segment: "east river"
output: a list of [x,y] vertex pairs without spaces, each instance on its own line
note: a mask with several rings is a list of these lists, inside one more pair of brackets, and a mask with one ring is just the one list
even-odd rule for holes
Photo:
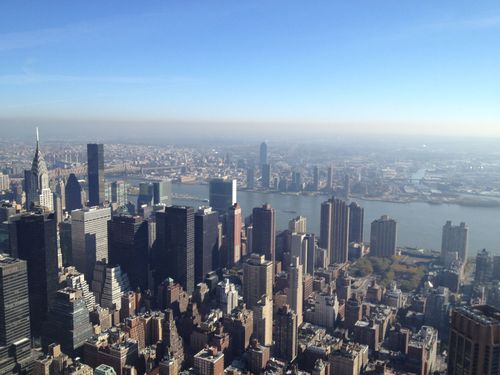
[[[398,245],[420,248],[439,250],[441,245],[441,235],[442,227],[447,220],[452,220],[454,224],[464,221],[469,225],[469,256],[474,254],[483,247],[494,253],[500,254],[500,207],[475,207],[450,204],[406,203],[398,203],[355,199],[365,210],[364,234],[365,240],[369,241],[370,223],[385,213],[398,221]],[[319,235],[320,213],[320,204],[328,198],[324,195],[314,196],[256,192],[250,191],[238,191],[238,199],[245,217],[251,214],[252,208],[268,202],[276,209],[277,223],[277,230],[286,229],[291,218],[301,215],[306,217],[308,230]],[[208,199],[208,185],[173,184],[174,204],[185,205],[196,207],[209,204],[203,199]],[[129,197],[133,203],[136,197]]]

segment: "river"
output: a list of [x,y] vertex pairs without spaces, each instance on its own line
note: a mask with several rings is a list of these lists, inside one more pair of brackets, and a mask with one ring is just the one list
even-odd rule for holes
[[[494,253],[500,254],[500,237],[496,234],[500,227],[500,207],[475,207],[445,204],[437,205],[420,202],[404,203],[383,202],[359,199],[355,200],[365,209],[364,232],[365,240],[369,241],[370,223],[385,213],[395,219],[398,223],[398,245],[439,250],[441,245],[441,235],[442,227],[447,220],[452,220],[455,225],[465,220],[469,227],[469,256],[474,254],[483,247]],[[277,222],[277,230],[286,229],[290,219],[298,215],[306,216],[308,231],[319,235],[320,213],[320,204],[328,198],[321,196],[288,195],[276,193],[266,193],[246,191],[238,191],[238,201],[241,205],[244,217],[250,215],[253,208],[267,202],[271,204],[276,210]],[[173,190],[174,194],[198,198],[196,200],[174,198],[174,204],[187,205],[195,207],[205,204],[200,199],[208,199],[208,185],[173,184]]]

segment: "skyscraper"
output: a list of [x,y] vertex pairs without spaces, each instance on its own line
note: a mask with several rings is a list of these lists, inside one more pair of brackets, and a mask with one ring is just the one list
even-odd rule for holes
[[75,175],[76,174],[71,173],[68,178],[65,188],[65,196],[66,200],[65,205],[67,211],[70,212],[79,209],[83,208],[84,201],[83,196],[83,190],[78,180]]
[[330,264],[337,263],[345,263],[348,259],[349,232],[350,212],[349,207],[344,200],[332,198],[321,204],[320,239],[320,247],[326,249],[329,257]]
[[118,181],[113,181],[111,184],[111,201],[112,203],[116,203],[119,207],[121,207],[125,206],[128,202],[127,185],[125,181],[120,180]]
[[137,207],[139,208],[143,205],[147,205],[149,206],[153,204],[154,199],[153,184],[149,182],[141,182],[139,185],[139,193],[137,201]]
[[275,349],[275,356],[288,362],[294,361],[297,356],[298,350],[298,327],[297,316],[288,305],[285,305],[278,309],[276,316],[276,333],[275,338],[276,342]]
[[232,207],[230,207],[226,215],[225,249],[226,259],[226,266],[231,267],[237,263],[238,263],[241,257],[241,240],[242,218],[241,208],[239,204],[235,203]]
[[246,185],[247,189],[251,190],[254,189],[255,185],[255,168],[252,166],[247,168],[247,183]]
[[261,207],[257,207],[253,209],[253,221],[252,244],[253,248],[251,252],[255,253],[265,255],[266,259],[272,261],[274,266],[276,253],[275,249],[276,241],[276,233],[275,229],[276,223],[276,218],[275,209],[269,204],[265,204]]
[[230,207],[232,207],[237,201],[237,181],[233,179],[212,179],[209,183],[209,198],[210,206],[221,214],[226,213]]
[[319,189],[320,184],[319,175],[319,168],[318,166],[314,166],[313,169],[313,180],[312,187],[313,191],[318,191]]
[[93,330],[89,320],[89,312],[87,308],[81,291],[67,287],[58,291],[53,305],[48,315],[48,319],[44,322],[42,329],[42,345],[46,351],[48,345],[58,342],[65,354],[71,355],[75,355],[78,349],[82,347],[86,340],[93,335]]
[[156,233],[157,235],[155,249],[155,285],[159,285],[163,280],[169,277],[180,283],[188,294],[192,293],[194,289],[194,211],[192,207],[180,206],[170,206],[165,209],[165,212],[156,212]]
[[143,290],[148,289],[149,256],[148,222],[139,216],[113,216],[108,223],[108,235],[109,263],[112,266],[120,265],[121,269],[128,275],[131,287],[135,290],[138,286]]
[[262,188],[265,189],[270,189],[271,187],[271,165],[268,163],[261,165],[261,180]]
[[303,288],[303,266],[299,262],[298,257],[293,256],[291,265],[289,266],[288,273],[288,285],[289,285],[287,302],[291,309],[295,312],[296,316],[296,321],[297,327],[301,325],[303,321],[303,301],[304,297]]
[[329,165],[327,172],[327,178],[326,189],[327,191],[331,191],[333,187],[333,166],[331,165]]
[[159,204],[163,204],[167,206],[172,205],[172,185],[171,180],[164,180],[160,181],[152,182],[153,188],[153,202],[155,205]]
[[289,232],[294,233],[306,233],[307,231],[307,218],[303,216],[297,216],[289,221],[288,228]]
[[53,196],[49,186],[49,178],[47,166],[39,146],[39,137],[38,128],[36,128],[36,146],[35,155],[33,159],[31,170],[25,170],[24,189],[26,193],[26,206],[28,210],[38,206],[47,211],[53,211]]
[[273,264],[262,255],[256,254],[252,254],[243,266],[243,294],[244,300],[248,307],[253,308],[264,295],[272,297],[273,275]]
[[104,208],[93,207],[73,211],[71,215],[72,258],[77,270],[84,273],[87,280],[91,280],[94,266],[97,261],[108,261],[108,222],[111,218],[111,208]]
[[30,313],[28,291],[27,262],[0,254],[0,373],[4,374],[11,373],[25,373],[32,360],[30,342]]
[[259,164],[261,167],[265,164],[268,164],[268,157],[267,144],[265,141],[260,144],[260,154]]
[[56,189],[55,193],[60,197],[62,205],[62,209],[65,210],[66,201],[65,196],[65,183],[63,179],[59,179],[56,183]]
[[87,144],[88,170],[88,179],[89,201],[89,206],[98,206],[104,204],[105,192],[104,161],[104,144]]
[[352,202],[349,206],[350,211],[349,234],[349,243],[355,242],[358,243],[363,243],[364,217],[364,210],[357,202]]
[[381,218],[376,220],[371,223],[370,246],[370,254],[374,256],[383,257],[390,257],[396,255],[397,237],[397,222],[385,214]]
[[36,336],[39,334],[42,322],[44,321],[50,305],[58,288],[58,262],[57,229],[56,221],[53,215],[29,214],[22,214],[11,219],[10,230],[12,249],[12,255],[27,262],[30,314],[32,334]]
[[450,252],[457,252],[460,258],[464,261],[467,259],[468,249],[468,226],[463,222],[456,226],[452,225],[452,221],[447,221],[442,230],[442,235],[441,258],[445,259],[446,254]]
[[448,375],[462,374],[479,375],[491,375],[498,374],[500,366],[500,311],[490,306],[484,305],[483,306],[461,307],[456,308],[452,313],[448,360]]
[[218,217],[218,213],[209,207],[201,207],[196,213],[194,217],[194,241],[195,265],[194,270],[195,284],[202,282],[207,274],[218,267],[220,253],[219,255]]

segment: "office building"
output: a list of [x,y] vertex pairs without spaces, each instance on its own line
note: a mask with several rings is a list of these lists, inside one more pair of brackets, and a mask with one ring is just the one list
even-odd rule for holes
[[55,193],[60,197],[62,205],[62,209],[65,210],[66,208],[65,187],[65,183],[63,179],[58,179],[56,183],[55,189]]
[[357,202],[352,202],[349,206],[350,213],[349,230],[349,243],[363,243],[364,218],[364,210]]
[[267,190],[271,188],[271,165],[267,163],[261,165],[261,182],[262,188]]
[[220,214],[226,213],[230,207],[232,207],[237,201],[237,181],[234,179],[213,179],[209,181],[209,198],[210,206]]
[[108,261],[108,222],[111,218],[111,208],[90,207],[72,211],[71,216],[72,260],[78,271],[83,272],[87,280],[91,280],[94,266],[97,261]]
[[110,199],[111,203],[115,203],[120,207],[121,207],[125,206],[128,202],[128,200],[127,185],[125,181],[120,180],[118,181],[113,181],[111,184],[110,188],[111,192],[111,196]]
[[113,216],[108,223],[108,237],[109,265],[114,266],[119,265],[123,272],[127,273],[131,286],[134,290],[138,287],[144,290],[148,288],[149,262],[149,251],[148,222],[138,216],[121,216]]
[[239,296],[235,284],[229,282],[229,279],[225,279],[224,281],[219,282],[216,288],[216,294],[218,305],[225,315],[230,315],[235,308],[238,307],[238,298]]
[[332,374],[339,375],[357,375],[361,374],[368,361],[368,346],[354,343],[355,344],[343,344],[342,347],[332,353],[330,357],[330,369]]
[[94,294],[90,290],[89,284],[85,278],[84,274],[77,271],[75,267],[66,267],[60,275],[62,277],[66,276],[66,286],[73,289],[81,291],[84,300],[88,311],[92,311],[96,306],[96,300]]
[[0,174],[0,191],[6,191],[10,189],[10,180],[9,175],[5,174],[4,175],[1,171]]
[[152,183],[153,187],[153,204],[157,205],[162,204],[168,206],[172,205],[172,185],[171,180],[163,180],[161,181],[156,181]]
[[288,269],[288,289],[287,302],[291,309],[295,312],[296,316],[296,323],[299,328],[303,321],[303,302],[304,298],[303,287],[303,267],[300,263],[298,257],[292,255],[292,262]]
[[316,265],[316,257],[317,247],[316,238],[315,234],[306,234],[305,239],[306,242],[307,240],[306,263],[304,266],[304,272],[313,276]]
[[463,222],[458,225],[452,225],[452,221],[447,221],[442,230],[441,258],[445,259],[447,253],[454,252],[458,253],[459,258],[464,261],[467,260],[468,252],[468,226]]
[[274,356],[285,361],[290,362],[294,361],[297,356],[298,350],[298,325],[296,313],[287,305],[285,305],[278,309],[276,316],[276,322],[275,326],[276,330],[275,336]]
[[327,172],[327,176],[326,191],[331,191],[333,187],[333,166],[331,165],[329,165]]
[[92,280],[92,292],[93,292],[97,303],[102,307],[118,311],[121,309],[122,295],[130,290],[130,286],[128,276],[121,270],[120,266],[112,267],[103,262],[97,262],[95,265]]
[[148,206],[152,206],[153,204],[154,199],[153,184],[149,182],[141,182],[139,185],[139,192],[137,202],[137,207],[139,208],[144,205]]
[[483,250],[479,251],[476,257],[476,265],[474,282],[477,284],[483,284],[491,281],[493,274],[493,258],[487,250],[483,249]]
[[63,352],[69,355],[75,355],[78,349],[82,347],[85,341],[93,335],[93,330],[89,320],[89,312],[87,308],[81,291],[67,287],[58,291],[54,302],[51,308],[47,318],[42,327],[42,345],[46,351],[48,346],[53,343],[57,343],[61,345]]
[[264,295],[252,308],[253,313],[254,333],[255,338],[265,346],[271,346],[273,342],[273,302],[271,298],[266,295]]
[[288,228],[289,232],[292,233],[298,233],[303,234],[307,233],[307,218],[303,216],[297,216],[289,221]]
[[19,258],[27,262],[28,278],[28,283],[30,298],[30,315],[32,334],[36,336],[40,333],[41,324],[45,319],[50,305],[58,288],[58,257],[57,234],[57,225],[53,215],[29,214],[21,214],[16,217],[11,218],[10,228],[9,229],[12,247],[11,252],[12,256]]
[[195,284],[202,283],[208,273],[218,268],[220,255],[219,250],[220,245],[219,241],[218,224],[218,213],[209,207],[203,207],[198,210],[194,216],[194,259],[195,265],[194,270]]
[[156,240],[154,252],[154,263],[155,269],[154,273],[155,281],[155,285],[158,285],[169,276],[181,285],[189,295],[194,291],[194,269],[195,265],[194,252],[194,212],[193,208],[184,206],[170,206],[165,209],[165,212],[156,212]]
[[242,256],[241,249],[242,214],[241,208],[238,203],[236,203],[228,209],[226,216],[225,247],[225,266],[229,268],[233,266],[239,262]]
[[105,195],[105,187],[104,164],[104,144],[87,144],[88,172],[88,176],[89,206],[99,206],[104,203]]
[[371,223],[370,244],[370,255],[381,257],[390,257],[396,255],[397,237],[397,222],[393,219],[386,215],[384,215],[379,219],[375,220]]
[[320,247],[326,249],[328,255],[330,264],[339,263],[344,263],[348,261],[349,233],[350,210],[345,201],[338,199],[332,198],[321,204],[320,229]]
[[53,211],[53,197],[52,192],[49,186],[49,176],[47,166],[43,155],[39,146],[39,137],[38,128],[36,128],[36,146],[35,155],[33,159],[31,169],[24,172],[24,190],[26,194],[26,208],[30,210],[36,207],[40,207],[46,211]]
[[482,305],[480,306],[472,306],[460,307],[453,310],[451,321],[451,330],[449,343],[448,366],[448,375],[460,374],[481,375],[489,375],[498,374],[500,366],[500,311],[488,305]]
[[312,190],[315,191],[319,191],[320,185],[319,172],[319,168],[318,166],[314,166],[313,169],[313,177]]
[[113,367],[103,364],[101,364],[94,370],[93,375],[115,375],[117,374]]
[[268,164],[268,157],[267,144],[265,141],[260,144],[260,150],[259,157],[260,155],[259,161],[259,165],[261,166],[265,164]]
[[273,276],[273,263],[265,259],[264,255],[252,254],[248,260],[245,263],[243,267],[243,294],[244,300],[248,307],[252,307],[256,305],[259,300],[265,295],[270,297],[272,296]]
[[261,207],[257,207],[253,209],[253,214],[252,251],[253,253],[265,255],[265,259],[272,261],[274,266],[276,254],[275,245],[276,247],[276,216],[275,209],[269,204],[265,204]]
[[69,212],[79,209],[83,208],[85,201],[84,197],[84,193],[81,185],[75,175],[75,174],[71,173],[68,178],[65,187],[65,209]]
[[10,257],[4,254],[0,254],[0,373],[4,374],[13,373],[24,373],[28,371],[32,363],[30,339],[31,335],[30,330],[30,313],[28,283],[27,265],[26,261]]

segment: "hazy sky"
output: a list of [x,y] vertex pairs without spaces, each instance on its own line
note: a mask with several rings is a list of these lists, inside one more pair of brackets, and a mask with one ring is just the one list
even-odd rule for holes
[[369,132],[421,134],[491,135],[500,136],[500,5],[499,1],[435,0],[295,1],[291,0],[239,1],[182,0],[176,1],[35,1],[3,0],[0,4],[0,126],[48,126],[70,132],[81,126],[111,130],[125,123],[127,130],[140,123],[144,129],[163,129],[167,132],[205,132],[228,131],[246,133],[321,131],[331,134]]

